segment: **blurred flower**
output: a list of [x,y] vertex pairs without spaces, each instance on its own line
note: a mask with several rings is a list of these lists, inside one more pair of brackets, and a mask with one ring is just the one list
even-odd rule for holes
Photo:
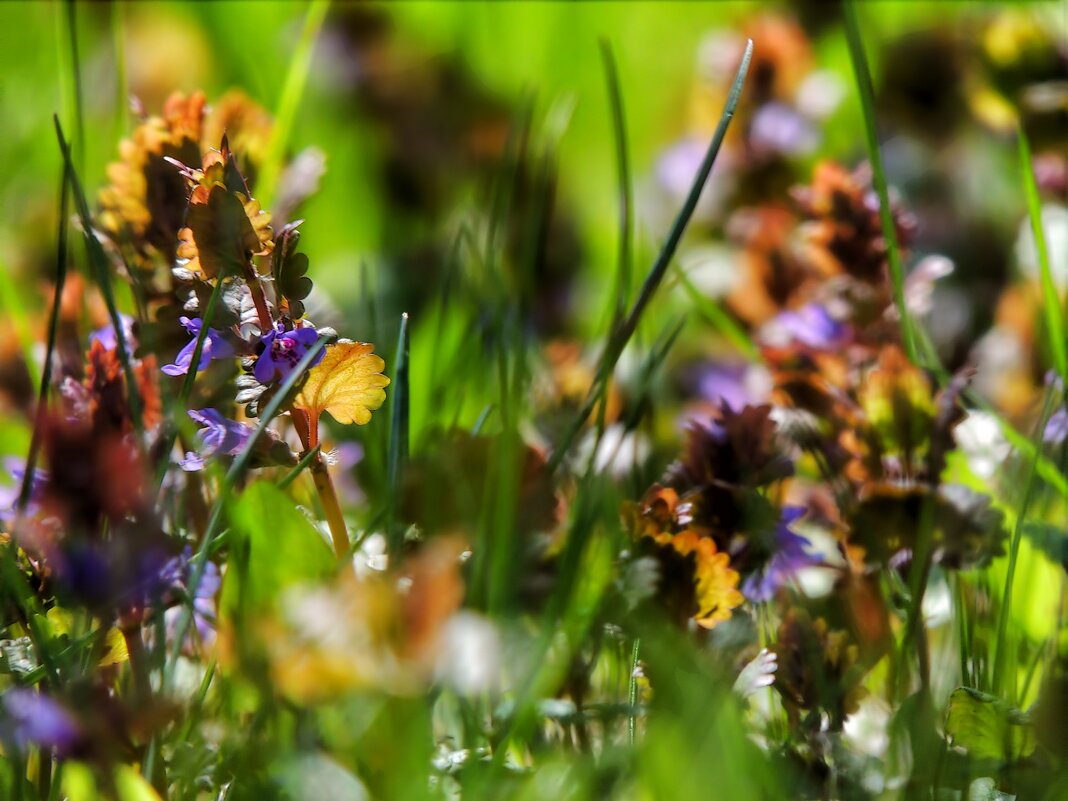
[[185,458],[178,463],[182,469],[190,472],[202,469],[209,458],[220,455],[236,456],[245,446],[254,430],[252,426],[230,420],[213,408],[197,410],[189,410],[188,414],[192,419],[203,427],[197,434],[197,451],[187,453]]
[[742,588],[744,595],[753,602],[764,602],[772,599],[781,587],[794,580],[801,569],[815,565],[824,564],[822,556],[809,552],[810,543],[807,538],[792,531],[790,526],[806,513],[803,507],[788,506],[783,509],[782,516],[775,530],[773,552],[769,560],[746,580]]
[[807,347],[817,350],[831,350],[842,346],[848,337],[849,329],[847,325],[832,317],[825,306],[811,302],[795,311],[783,311],[765,325],[761,332],[762,339],[775,346],[784,346],[792,342],[797,342]]
[[61,705],[47,696],[27,688],[17,687],[4,693],[0,702],[10,727],[9,732],[16,745],[23,748],[30,744],[57,749],[61,754],[71,750],[81,738],[80,728],[72,715]]
[[501,676],[501,644],[499,632],[493,622],[484,616],[468,611],[460,611],[451,616],[445,623],[441,633],[440,647],[435,668],[436,679],[449,685],[462,695],[470,697],[498,689]]
[[[1050,270],[1055,285],[1062,293],[1068,284],[1068,207],[1054,203],[1047,203],[1041,209],[1040,217],[1049,261]],[[1021,221],[1015,247],[1015,252],[1017,263],[1026,276],[1038,280],[1040,268],[1037,249],[1029,219]]]
[[[114,350],[117,346],[117,335],[114,327],[111,323],[91,333],[89,339],[91,345],[97,341],[107,350]],[[130,316],[120,313],[119,316],[128,355],[132,356],[136,346],[133,331],[134,320]]]
[[1044,441],[1048,444],[1055,445],[1059,445],[1065,442],[1068,437],[1068,408],[1063,407],[1052,415],[1047,422],[1043,437]]
[[[202,648],[209,650],[213,647],[216,638],[215,619],[215,597],[221,587],[222,580],[218,566],[209,559],[205,564],[202,575],[191,600],[193,629],[187,636],[191,638],[194,631]],[[172,591],[188,592],[188,587],[193,565],[192,547],[186,546],[182,554],[168,562],[161,571],[161,576]],[[184,602],[168,608],[164,614],[165,623],[169,639],[176,637],[178,622],[185,606]],[[182,645],[188,649],[192,644],[191,639]]]
[[[17,457],[9,456],[3,459],[4,468],[13,481],[11,485],[0,485],[0,518],[15,511],[22,485],[26,474],[25,470],[26,466],[25,460]],[[48,473],[40,468],[35,468],[31,484],[30,493],[25,512],[29,515],[35,514],[39,507],[48,477]]]
[[[162,366],[161,371],[171,377],[188,374],[197,340],[204,322],[198,318],[190,318],[182,316],[180,322],[193,339],[178,353],[174,363]],[[234,350],[219,331],[209,328],[209,332],[204,341],[198,366],[197,371],[205,369],[212,360],[230,358],[234,357]]]
[[576,462],[583,465],[588,462],[595,448],[594,463],[595,470],[599,472],[608,472],[616,478],[623,478],[642,465],[649,455],[651,448],[646,437],[640,431],[628,431],[622,423],[615,423],[605,428],[603,437],[598,438],[596,429],[589,429],[576,449]]
[[1012,452],[1012,447],[1004,437],[997,419],[989,413],[973,409],[954,429],[956,440],[972,471],[981,479],[991,479],[1000,471]]
[[696,371],[696,395],[717,409],[725,406],[733,411],[740,412],[745,406],[761,404],[766,400],[771,387],[771,379],[766,370],[748,363],[710,363],[699,366]]
[[[266,384],[276,381],[284,381],[293,371],[310,348],[314,346],[318,338],[317,330],[309,325],[287,331],[282,324],[278,323],[275,328],[260,338],[264,348],[255,364],[254,375],[259,382]],[[321,351],[309,367],[313,367],[322,361],[326,351]]]
[[[710,629],[731,618],[732,610],[743,603],[745,597],[736,589],[741,577],[731,566],[729,556],[725,553],[719,552],[713,539],[699,534],[690,528],[677,534],[663,533],[654,536],[653,540],[663,548],[669,549],[692,565],[692,598],[690,615],[699,626]],[[671,588],[673,594],[682,588]]]
[[819,131],[815,124],[790,105],[780,102],[772,102],[764,105],[754,115],[751,123],[750,134],[751,146],[758,152],[793,156],[809,154],[815,150],[820,140]]

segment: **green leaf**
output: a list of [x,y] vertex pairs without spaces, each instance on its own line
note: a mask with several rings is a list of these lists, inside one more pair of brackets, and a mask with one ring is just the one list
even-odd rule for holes
[[1033,726],[1026,715],[996,697],[968,687],[959,687],[952,693],[946,713],[945,732],[953,745],[965,749],[972,758],[1011,762],[1030,755],[1035,750],[1036,740]]
[[233,609],[238,599],[245,607],[244,611],[266,608],[279,597],[282,589],[293,584],[331,575],[336,566],[336,561],[325,541],[291,499],[271,483],[261,482],[250,486],[234,504],[231,513],[232,559],[238,559],[240,564],[234,574],[240,577],[236,583],[228,579],[222,595],[222,607]]
[[297,319],[303,316],[305,309],[303,302],[312,291],[313,283],[306,275],[309,264],[306,254],[296,252],[301,233],[296,228],[298,222],[287,226],[276,236],[274,255],[272,259],[272,271],[278,293],[288,301],[291,318]]

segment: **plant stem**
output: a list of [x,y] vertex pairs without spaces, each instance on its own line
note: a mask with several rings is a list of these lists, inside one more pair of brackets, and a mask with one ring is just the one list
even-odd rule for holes
[[[337,494],[327,468],[320,453],[310,461],[309,467],[315,487],[321,501],[336,555],[340,559],[346,558],[351,544]],[[307,453],[319,447],[316,425],[312,425],[307,413],[298,409],[292,409],[291,415],[295,429]]]

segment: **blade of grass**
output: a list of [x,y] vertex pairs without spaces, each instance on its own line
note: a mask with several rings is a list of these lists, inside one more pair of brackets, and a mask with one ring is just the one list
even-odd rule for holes
[[619,222],[616,281],[613,294],[615,305],[614,309],[613,328],[621,320],[626,307],[630,288],[632,267],[633,215],[633,189],[627,144],[628,140],[625,115],[617,65],[610,43],[605,39],[601,39],[600,44],[608,96],[612,118],[618,183],[619,209]]
[[753,52],[753,41],[748,40],[740,65],[725,104],[724,110],[691,188],[654,263],[647,275],[639,295],[630,311],[613,333],[602,355],[597,378],[580,413],[572,422],[553,454],[548,465],[550,472],[555,471],[562,462],[580,430],[594,409],[600,396],[600,385],[609,379],[623,351],[637,328],[639,320],[662,281],[697,205],[704,186],[713,167],[728,127],[738,104]]
[[317,459],[321,451],[321,443],[317,445],[303,454],[301,458],[297,463],[278,484],[279,489],[286,490],[296,479],[304,469],[316,459]]
[[129,103],[125,38],[125,8],[123,4],[118,2],[110,4],[111,15],[112,41],[114,54],[116,94],[115,99],[115,138],[119,139],[126,132],[129,114]]
[[904,346],[910,361],[916,363],[918,359],[917,345],[914,330],[914,324],[906,304],[904,292],[904,273],[890,201],[887,180],[880,152],[875,118],[873,85],[859,27],[859,23],[854,0],[847,0],[843,5],[843,12],[846,36],[862,109],[867,146],[871,163],[873,183],[879,198],[879,208],[895,304],[899,312]]
[[141,443],[143,432],[142,401],[130,360],[124,328],[117,307],[111,284],[110,264],[100,242],[94,233],[91,214],[77,172],[73,164],[69,146],[64,136],[58,116],[53,115],[56,134],[65,163],[65,168],[80,220],[91,270],[103,296],[116,337],[116,351],[123,370],[132,421]]
[[56,42],[60,67],[59,76],[64,109],[75,132],[73,146],[76,156],[75,161],[79,169],[84,169],[84,123],[77,27],[77,4],[72,0],[64,0],[62,13],[56,14]]
[[[249,438],[244,449],[237,455],[222,481],[202,539],[194,556],[186,590],[188,598],[194,598],[205,570],[207,561],[221,524],[226,505],[237,481],[244,471],[251,457],[254,447],[283,405],[290,393],[326,346],[327,339],[321,335],[296,366],[261,413],[259,423]],[[175,631],[175,639],[165,664],[163,674],[163,689],[169,691],[173,683],[175,666],[181,651],[181,647],[192,621],[192,606],[184,603]]]
[[744,329],[712,299],[704,295],[692,282],[682,268],[676,268],[676,278],[700,314],[722,335],[749,360],[757,364],[764,362],[759,348]]
[[409,392],[409,315],[405,312],[401,315],[396,352],[396,362],[392,385],[391,435],[387,460],[389,480],[390,516],[388,530],[390,541],[390,553],[394,556],[398,554],[401,546],[402,528],[396,525],[395,514],[400,495],[402,476],[408,458],[410,405]]
[[57,338],[62,297],[68,268],[69,184],[69,168],[65,162],[63,169],[60,190],[60,212],[57,225],[56,275],[52,307],[50,313],[45,357],[41,374],[33,429],[25,466],[25,470],[16,508],[17,514],[21,515],[29,502],[40,444],[41,432],[48,403],[48,395]]
[[316,41],[330,4],[329,0],[313,0],[306,13],[300,36],[291,58],[276,112],[265,160],[257,182],[256,193],[265,207],[273,201],[285,154],[292,131],[294,121],[307,80]]
[[1029,142],[1021,125],[1017,134],[1018,151],[1030,225],[1035,242],[1040,271],[1040,277],[1049,351],[1056,371],[1068,389],[1068,353],[1066,353],[1065,326],[1062,306],[1053,277],[1041,215],[1041,203],[1033,170]]
[[[1023,535],[1024,524],[1034,495],[1037,471],[1037,459],[1032,455],[1028,464],[1023,496],[1014,525],[1010,546],[1009,558],[998,616],[995,642],[996,646],[993,670],[993,688],[994,694],[1010,703],[1016,703],[1016,679],[1011,680],[1010,692],[1006,693],[1006,673],[1009,669],[1006,658],[1009,652],[1009,642],[1008,621],[1011,611],[1016,567]],[[1054,400],[1055,391],[1051,388],[1046,397],[1042,412],[1036,424],[1032,439],[1035,454],[1039,453],[1047,420],[1055,407]]]

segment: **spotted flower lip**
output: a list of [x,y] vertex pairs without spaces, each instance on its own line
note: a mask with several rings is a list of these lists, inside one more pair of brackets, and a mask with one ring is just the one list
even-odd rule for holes
[[[254,376],[261,383],[266,384],[275,381],[284,381],[295,369],[308,350],[315,345],[319,335],[313,327],[307,326],[287,331],[280,323],[261,338],[264,348],[254,367]],[[309,367],[313,367],[322,360],[324,353],[321,351]]]
[[199,410],[189,410],[188,414],[192,419],[203,427],[197,434],[197,453],[188,452],[178,465],[187,472],[193,472],[202,469],[209,458],[219,455],[236,455],[244,448],[254,430],[251,426],[228,419],[215,409],[208,408]]
[[[198,318],[190,318],[182,316],[180,322],[193,339],[178,353],[174,363],[165,365],[160,369],[166,374],[172,376],[178,376],[187,374],[191,364],[197,340],[204,322]],[[207,337],[205,338],[199,362],[196,371],[204,370],[212,360],[230,358],[235,356],[233,348],[227,343],[220,332],[215,329],[209,328]]]
[[804,515],[806,509],[796,506],[788,506],[783,509],[782,517],[775,530],[774,552],[764,566],[747,578],[742,587],[743,594],[752,602],[763,602],[772,599],[779,589],[794,579],[801,569],[825,563],[821,555],[808,552],[809,540],[791,530],[790,526]]

